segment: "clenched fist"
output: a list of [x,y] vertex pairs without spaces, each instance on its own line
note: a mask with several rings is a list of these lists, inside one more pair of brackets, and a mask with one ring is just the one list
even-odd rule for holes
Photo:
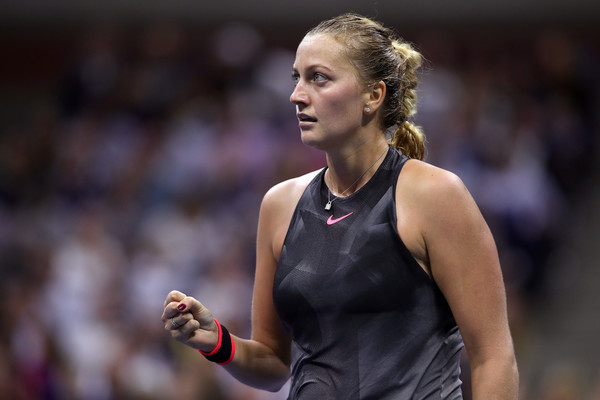
[[165,300],[162,318],[165,330],[170,332],[172,337],[180,342],[193,348],[199,350],[206,352],[210,352],[217,346],[218,338],[218,328],[210,311],[206,308],[197,300],[178,291],[174,290],[169,293]]

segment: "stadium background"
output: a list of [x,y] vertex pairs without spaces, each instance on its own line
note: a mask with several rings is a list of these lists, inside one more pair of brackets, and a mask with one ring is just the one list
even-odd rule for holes
[[116,1],[27,1],[0,2],[0,311],[0,399],[285,399],[285,390],[274,395],[244,387],[188,349],[168,339],[160,321],[163,297],[174,287],[198,297],[236,333],[248,336],[257,213],[262,196],[272,184],[322,166],[322,155],[301,145],[290,97],[293,53],[304,32],[322,19],[347,11],[362,12],[395,27],[404,38],[416,44],[428,60],[421,82],[418,121],[428,137],[428,161],[460,174],[479,204],[494,233],[500,252],[509,298],[509,313],[520,367],[522,399],[550,400],[600,400],[600,328],[598,246],[600,239],[599,91],[600,5],[590,1],[416,1],[276,2]]

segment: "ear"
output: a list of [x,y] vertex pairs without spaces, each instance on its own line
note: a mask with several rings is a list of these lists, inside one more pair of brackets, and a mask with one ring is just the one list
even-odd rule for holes
[[370,107],[371,113],[377,110],[382,104],[384,100],[386,93],[386,84],[382,81],[378,81],[370,86],[365,95],[366,98],[365,107]]

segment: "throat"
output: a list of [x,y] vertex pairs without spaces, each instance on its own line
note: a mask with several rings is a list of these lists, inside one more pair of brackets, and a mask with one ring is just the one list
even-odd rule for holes
[[[337,199],[345,196],[347,192],[354,188],[353,192],[347,194],[349,195],[353,193],[357,190],[359,182],[364,178],[367,174],[378,162],[388,151],[387,145],[386,148],[368,168],[363,171],[353,183],[352,183],[338,195],[333,195],[332,199],[332,193],[330,188],[333,187],[331,180],[332,178],[331,170],[327,170],[324,178],[328,191],[328,201],[325,206],[325,210],[330,210],[332,207],[332,203]],[[327,178],[329,178],[329,183],[327,183]]]

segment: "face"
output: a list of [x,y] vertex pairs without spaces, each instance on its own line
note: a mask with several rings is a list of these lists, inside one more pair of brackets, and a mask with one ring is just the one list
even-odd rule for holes
[[358,132],[363,122],[363,110],[368,98],[366,92],[358,81],[355,69],[349,62],[345,54],[343,45],[331,36],[326,34],[308,35],[302,41],[297,49],[295,62],[293,68],[293,77],[296,85],[290,99],[296,106],[303,143],[318,148],[326,150]]

